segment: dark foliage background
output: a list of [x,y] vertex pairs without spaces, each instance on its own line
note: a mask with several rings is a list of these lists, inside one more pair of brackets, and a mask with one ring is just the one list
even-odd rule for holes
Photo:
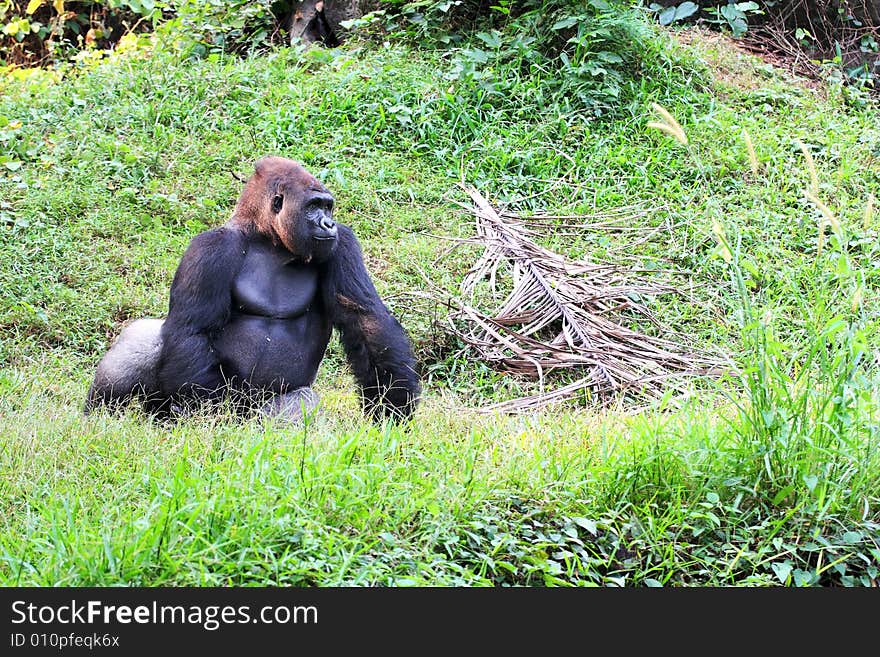
[[[499,30],[514,49],[526,47],[553,60],[563,51],[570,58],[585,41],[582,25],[599,16],[612,21],[614,14],[635,8],[655,13],[660,24],[702,23],[744,38],[752,47],[788,58],[800,72],[815,75],[832,68],[845,80],[876,90],[880,64],[880,0],[774,0],[740,2],[708,0],[678,2],[674,0],[612,2],[608,0],[396,0],[324,0],[325,11],[337,18],[348,17],[338,29],[363,36],[415,40],[426,46],[447,47],[464,43],[475,33],[492,34],[491,30]],[[125,34],[158,31],[165,41],[189,56],[201,57],[214,52],[248,53],[288,42],[289,21],[298,9],[316,1],[296,2],[285,0],[111,0],[65,2],[61,0],[0,0],[0,62],[17,66],[52,65],[75,57],[84,50],[114,47]],[[486,45],[496,46],[497,38]],[[535,38],[524,42],[526,34]]]

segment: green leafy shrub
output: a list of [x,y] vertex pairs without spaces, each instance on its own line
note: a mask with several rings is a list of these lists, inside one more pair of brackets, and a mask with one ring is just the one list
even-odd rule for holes
[[64,2],[64,0],[0,0],[0,62],[13,65],[34,66],[64,59],[85,48],[93,47],[106,48],[116,43],[127,31],[152,29],[161,18],[165,4],[150,0],[116,0]]
[[765,49],[790,59],[792,66],[804,73],[815,77],[823,74],[832,80],[876,90],[880,88],[876,79],[880,72],[880,49],[876,37],[880,28],[880,3],[865,1],[852,3],[841,0],[799,0],[792,2],[773,0],[736,2],[732,0],[704,0],[680,2],[661,0],[661,2],[643,2],[662,26],[680,23],[706,23],[737,38],[748,34],[750,40],[760,42]]
[[[562,105],[564,111],[580,111],[595,115],[606,113],[620,99],[625,78],[632,76],[639,64],[639,35],[634,33],[634,23],[616,10],[609,10],[603,2],[594,2],[579,6],[569,2],[558,2],[555,12],[536,9],[521,16],[503,32],[493,29],[477,33],[474,45],[462,49],[457,53],[450,78],[476,82],[494,102],[504,102],[512,98],[519,104],[516,92],[527,79],[538,83],[538,105],[548,101]],[[547,20],[548,12],[556,20]],[[525,111],[536,109],[533,105]]]
[[179,0],[167,2],[168,19],[158,28],[158,32],[178,50],[193,56],[222,52],[244,53],[284,42],[282,21],[295,3],[269,0]]
[[[480,3],[423,0],[395,7],[392,2],[377,13],[384,17],[385,37],[413,41],[421,45],[450,50],[451,69],[444,74],[454,85],[457,93],[469,93],[469,101],[477,106],[503,110],[519,117],[540,115],[553,108],[561,112],[593,117],[609,114],[626,99],[629,84],[641,75],[651,36],[645,26],[625,3],[602,0],[554,0],[519,2],[502,1],[488,9]],[[349,26],[375,25],[375,13]]]
[[0,60],[7,64],[25,66],[43,65],[64,60],[85,49],[93,48],[104,49],[114,46],[128,32],[158,31],[165,42],[186,54],[199,55],[217,51],[245,52],[281,41],[283,19],[291,10],[293,2],[265,0],[111,0],[65,2],[61,0],[0,0]]

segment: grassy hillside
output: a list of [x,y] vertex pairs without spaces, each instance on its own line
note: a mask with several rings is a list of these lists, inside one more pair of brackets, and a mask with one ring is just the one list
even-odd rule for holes
[[[794,80],[719,40],[691,35],[687,46],[632,19],[620,50],[637,54],[614,82],[614,97],[551,95],[552,70],[525,76],[514,66],[465,75],[470,51],[434,52],[399,45],[349,44],[337,50],[283,50],[248,59],[214,56],[196,61],[139,49],[66,72],[8,75],[0,80],[0,515],[0,583],[48,585],[388,584],[873,585],[880,583],[880,474],[877,301],[880,284],[880,207],[869,210],[869,197],[880,198],[880,108],[852,91]],[[335,193],[338,219],[356,229],[379,291],[413,336],[426,381],[424,404],[408,426],[372,426],[361,417],[351,379],[335,342],[318,375],[325,412],[302,429],[197,417],[167,429],[138,414],[81,416],[81,406],[95,363],[128,318],[164,315],[171,277],[189,238],[227,219],[254,160],[268,153],[297,158]],[[543,243],[570,256],[624,263],[671,281],[687,293],[649,301],[660,319],[708,350],[733,356],[742,376],[695,384],[690,395],[670,395],[648,408],[567,406],[527,417],[485,417],[472,409],[533,389],[464,356],[432,324],[437,309],[418,295],[434,286],[454,291],[478,252],[440,238],[471,235],[472,218],[458,207],[461,179],[514,209],[590,215],[626,206],[643,232],[590,232],[573,238],[550,229]],[[647,125],[656,101],[676,116],[688,137],[687,147]]]

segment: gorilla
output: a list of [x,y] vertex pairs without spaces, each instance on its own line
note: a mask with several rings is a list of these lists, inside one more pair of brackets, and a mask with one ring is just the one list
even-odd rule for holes
[[170,289],[169,311],[165,319],[140,319],[127,326],[99,363],[85,403],[86,414],[102,405],[117,409],[137,398],[147,413],[162,419],[175,418],[195,408],[214,407],[227,401],[239,416],[282,417],[295,422],[319,403],[311,388],[334,327],[338,329],[345,354],[358,384],[363,410],[375,420],[410,418],[419,399],[420,386],[411,345],[406,333],[378,296],[363,262],[360,246],[351,229],[333,220],[334,199],[327,189],[298,163],[281,157],[266,157],[258,161],[227,224],[199,234],[190,243],[179,264]]

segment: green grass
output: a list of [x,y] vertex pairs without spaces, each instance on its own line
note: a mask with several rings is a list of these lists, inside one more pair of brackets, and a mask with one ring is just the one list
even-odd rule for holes
[[[876,585],[880,579],[880,415],[877,322],[880,208],[866,221],[867,195],[880,196],[880,109],[833,86],[817,93],[718,42],[698,39],[688,49],[639,25],[640,69],[622,82],[621,104],[599,119],[544,99],[541,80],[505,63],[492,73],[508,86],[501,96],[482,80],[455,77],[454,57],[404,46],[352,45],[335,52],[282,50],[263,57],[179,61],[168,55],[120,57],[53,82],[45,76],[0,80],[0,85],[0,334],[0,582],[12,585],[225,584],[368,585]],[[226,220],[254,159],[273,152],[301,160],[337,196],[338,218],[358,233],[379,290],[413,336],[425,376],[425,400],[412,424],[373,427],[361,417],[350,377],[335,343],[318,375],[325,411],[304,429],[195,417],[169,429],[152,424],[140,414],[81,416],[81,405],[96,361],[127,318],[163,315],[173,271],[190,237]],[[703,347],[732,354],[742,373],[642,409],[565,407],[530,417],[489,418],[467,409],[533,388],[461,356],[431,321],[445,311],[410,293],[429,290],[423,271],[441,288],[454,290],[477,253],[434,237],[470,235],[470,218],[453,203],[463,178],[497,203],[563,213],[588,213],[625,205],[653,210],[640,220],[658,231],[632,248],[622,234],[545,235],[545,243],[570,255],[629,262],[649,271],[679,270],[672,280],[688,293],[651,302],[659,317]],[[843,224],[817,255],[817,211],[803,196],[811,181],[795,138],[809,145],[817,166],[820,196]],[[646,126],[655,100],[677,116],[690,139],[688,149]],[[750,174],[742,128],[753,138],[762,172]],[[726,264],[712,222],[720,225],[733,258]]]

